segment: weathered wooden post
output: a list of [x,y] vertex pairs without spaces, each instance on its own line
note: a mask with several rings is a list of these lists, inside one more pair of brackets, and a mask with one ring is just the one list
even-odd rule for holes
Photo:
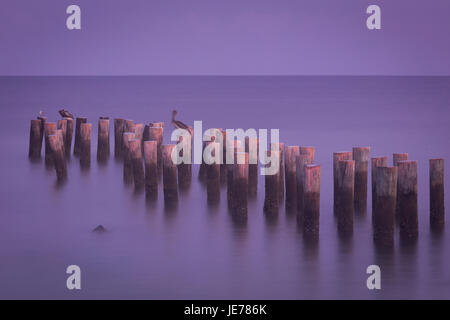
[[29,158],[32,159],[38,159],[41,157],[42,137],[41,124],[41,120],[31,120],[30,132],[29,147]]
[[80,166],[83,168],[87,168],[90,166],[91,150],[91,140],[92,124],[88,123],[82,123],[80,126]]
[[355,192],[354,196],[355,202],[355,209],[356,213],[366,214],[367,208],[367,199],[368,177],[368,172],[370,156],[370,147],[354,147],[352,152],[355,163]]
[[149,199],[156,199],[158,192],[158,181],[157,150],[157,141],[144,141],[144,150],[145,172],[145,185],[146,197]]
[[172,152],[175,147],[175,144],[170,144],[166,145],[162,145],[163,169],[163,182],[164,198],[165,204],[170,206],[176,204],[178,200],[177,170],[176,166],[172,160],[171,156]]
[[417,161],[400,161],[397,163],[398,169],[398,203],[400,227],[400,235],[403,240],[416,240],[418,236],[418,181],[418,165]]
[[222,129],[221,130],[223,142],[222,140],[222,163],[220,167],[220,179],[222,184],[228,183],[227,182],[227,170],[226,157],[227,139],[226,130]]
[[44,116],[39,116],[36,118],[40,121],[41,125],[41,151],[42,149],[42,144],[44,140],[45,125],[47,118]]
[[[279,183],[280,177],[279,179],[280,171],[279,167],[280,155],[280,150],[269,150],[265,153],[267,153],[267,157],[272,157],[276,162],[278,166],[278,170],[275,174],[271,175],[265,174],[265,197],[263,210],[266,214],[270,215],[277,214],[279,209]],[[272,163],[268,163],[265,167],[270,167]]]
[[242,152],[236,152],[236,164],[234,165],[233,176],[233,210],[234,214],[240,216],[240,217],[247,216],[248,204],[248,163],[249,159],[248,157],[248,153]]
[[56,133],[57,127],[56,123],[50,122],[45,122],[44,126],[45,148],[45,164],[47,168],[51,168],[54,164],[54,163],[49,143],[48,138],[49,135],[53,135]]
[[[190,187],[192,179],[192,163],[184,163],[184,162],[177,165],[178,175],[178,182],[180,190],[186,190]],[[184,149],[179,152],[180,157],[185,157],[184,153],[186,150],[186,157],[192,160],[192,146],[191,139],[190,135],[188,136],[179,136],[179,143],[182,143]],[[183,142],[183,139],[187,140]]]
[[158,172],[161,173],[162,171],[163,164],[162,157],[162,153],[163,133],[163,127],[155,127],[149,126],[148,129],[148,140],[151,141],[157,141],[157,158]]
[[125,120],[121,118],[118,118],[114,119],[114,130],[115,144],[114,149],[115,157],[118,158],[123,158],[123,134],[125,131]]
[[207,141],[203,141],[202,144],[202,157],[198,173],[198,180],[202,182],[204,182],[206,178],[207,167],[205,162],[203,158],[204,151],[208,143]]
[[[220,163],[214,163],[206,165],[206,174],[207,196],[207,200],[209,204],[217,204],[220,200]],[[220,149],[223,148],[221,144],[216,142],[212,142],[208,145],[213,149],[212,155],[214,159],[217,153],[221,153]]]
[[297,182],[297,208],[298,218],[301,219],[303,210],[304,186],[304,169],[305,165],[312,164],[314,163],[315,149],[314,147],[300,147],[300,154],[296,158],[296,176]]
[[444,159],[431,159],[429,162],[430,190],[430,224],[432,228],[438,229],[444,227],[445,217],[444,192]]
[[285,179],[286,201],[286,209],[288,210],[297,209],[297,191],[296,168],[296,159],[300,154],[300,150],[299,146],[285,146]]
[[259,138],[252,138],[246,137],[245,144],[246,142],[245,151],[249,153],[249,173],[248,182],[249,186],[248,191],[249,197],[257,197],[258,175],[258,165],[259,143]]
[[227,140],[227,152],[231,152],[231,149],[233,149],[233,163],[227,163],[227,199],[228,207],[232,209],[233,207],[233,203],[234,191],[233,182],[234,166],[236,163],[237,157],[236,159],[236,154],[243,151],[242,144],[240,140]]
[[62,148],[64,155],[65,153],[65,149],[64,140],[65,142],[64,134],[65,130],[63,129],[57,129],[55,133],[58,137],[60,141],[61,146],[61,150]]
[[144,172],[142,154],[141,140],[137,139],[133,139],[129,141],[129,147],[133,172],[133,182],[134,180],[135,191],[142,191],[145,185]]
[[57,121],[57,129],[62,131],[61,132],[63,141],[64,152],[66,155],[67,151],[66,152],[67,145],[67,136],[68,120],[67,122],[66,118],[64,118]]
[[75,131],[75,135],[74,148],[73,152],[75,156],[79,156],[81,152],[81,139],[80,135],[81,129],[81,124],[86,123],[87,123],[87,118],[85,117],[78,117],[76,118]]
[[334,152],[333,155],[333,186],[334,212],[335,216],[337,214],[336,210],[338,209],[336,207],[337,203],[336,199],[337,197],[337,190],[338,188],[337,183],[338,175],[337,177],[338,171],[338,165],[339,161],[352,160],[353,155],[352,152],[342,151],[344,152]]
[[399,161],[404,161],[408,160],[408,153],[394,153],[393,156],[393,165],[396,167]]
[[375,202],[373,218],[374,241],[378,246],[392,247],[394,243],[394,230],[397,194],[398,168],[394,166],[395,167],[376,167],[375,182],[376,186]]
[[125,132],[130,132],[135,133],[135,127],[134,120],[126,119],[125,118],[124,131]]
[[372,221],[373,219],[374,209],[375,205],[376,191],[376,168],[379,167],[388,167],[388,158],[389,157],[386,156],[382,157],[377,157],[371,158],[371,175],[372,195]]
[[48,136],[48,141],[52,156],[57,177],[58,182],[63,182],[67,177],[67,170],[64,150],[63,150],[60,136],[56,135],[57,134],[53,134]]
[[74,128],[74,119],[72,118],[64,118],[67,122],[66,132],[65,141],[65,146],[66,158],[70,157],[72,144],[72,140]]
[[305,164],[304,169],[303,190],[304,194],[303,201],[303,214],[300,222],[303,224],[303,230],[304,236],[308,239],[318,239],[319,233],[320,207],[320,196],[321,174],[321,165]]
[[141,141],[141,154],[143,151],[143,144],[144,128],[144,124],[142,123],[137,123],[139,124],[135,124],[135,129],[136,139]]
[[[279,193],[278,191],[280,201],[284,199],[285,191],[285,184],[284,180],[285,180],[284,160],[285,144],[283,143],[275,143],[275,148],[278,146],[280,153],[280,166],[279,185],[280,183],[279,189]],[[271,145],[271,150],[272,148],[272,143]]]
[[340,160],[337,165],[337,175],[336,210],[338,221],[338,229],[341,234],[351,234],[353,230],[354,202],[355,171],[355,160]]
[[104,162],[108,159],[110,152],[109,123],[109,119],[102,118],[104,119],[99,119],[98,124],[98,134],[97,155],[97,160],[100,162]]
[[123,179],[125,184],[129,184],[133,183],[133,169],[131,157],[131,153],[129,141],[135,139],[135,133],[131,132],[124,132],[123,135],[123,144],[122,142],[123,150],[123,157],[124,161],[123,172]]

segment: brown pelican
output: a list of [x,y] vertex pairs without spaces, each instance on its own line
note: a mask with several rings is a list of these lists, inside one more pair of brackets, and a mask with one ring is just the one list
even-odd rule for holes
[[74,116],[71,113],[64,109],[60,109],[62,110],[59,110],[59,114],[64,118],[72,118],[73,120]]
[[193,134],[193,128],[180,121],[175,119],[176,116],[178,112],[175,109],[172,113],[172,122],[176,128],[181,129],[188,130],[190,133],[192,137]]

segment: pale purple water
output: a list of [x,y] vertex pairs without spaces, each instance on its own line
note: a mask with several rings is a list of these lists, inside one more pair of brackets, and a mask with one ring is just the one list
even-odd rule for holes
[[[428,222],[428,158],[437,157],[450,158],[450,77],[138,77],[12,78],[2,77],[0,81],[1,135],[0,262],[0,298],[63,298],[276,299],[333,298],[450,298],[450,247],[448,231],[438,235],[430,232]],[[275,223],[266,220],[262,212],[264,182],[260,177],[258,199],[250,202],[247,226],[240,226],[233,223],[226,207],[226,189],[222,190],[221,204],[217,209],[207,208],[205,188],[196,181],[197,170],[195,166],[192,186],[187,194],[181,194],[177,213],[164,212],[161,189],[156,206],[147,205],[143,195],[136,196],[122,181],[122,165],[111,157],[106,167],[98,166],[95,159],[98,116],[123,117],[142,122],[166,121],[165,142],[169,141],[170,110],[177,107],[181,121],[204,120],[204,127],[245,128],[280,128],[282,141],[288,144],[311,145],[317,148],[316,162],[322,165],[320,240],[318,248],[305,245],[292,215],[287,215],[282,207]],[[332,211],[332,151],[348,150],[359,145],[372,147],[372,156],[390,155],[394,152],[409,152],[411,158],[419,161],[419,194],[420,236],[416,247],[402,247],[397,238],[394,252],[381,254],[376,252],[372,242],[370,207],[366,216],[356,218],[354,237],[347,243],[339,239]],[[43,162],[34,165],[27,158],[30,119],[35,118],[39,110],[44,110],[50,121],[58,119],[57,110],[62,106],[93,123],[92,164],[89,172],[81,172],[78,159],[72,157],[69,167],[69,181],[63,188],[55,187],[55,172],[46,170]],[[382,271],[382,291],[367,291],[365,269],[371,264],[380,264]],[[73,263],[82,268],[82,291],[67,291],[65,268]],[[100,235],[90,231],[100,223],[109,231]],[[446,180],[448,189],[449,174],[447,169]]]

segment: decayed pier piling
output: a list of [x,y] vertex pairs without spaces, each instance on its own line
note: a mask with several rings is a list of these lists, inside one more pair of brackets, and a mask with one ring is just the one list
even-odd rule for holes
[[355,169],[355,160],[342,160],[337,163],[336,198],[335,203],[336,213],[338,220],[338,229],[341,234],[351,234],[353,230],[354,203]]
[[296,159],[300,154],[300,150],[299,146],[285,146],[285,180],[286,202],[286,209],[288,210],[297,209],[297,190]]
[[259,144],[259,138],[251,138],[247,137],[245,143],[246,143],[245,152],[248,152],[249,156],[249,160],[248,187],[248,193],[250,197],[256,197],[257,193],[258,181],[258,166]]
[[79,156],[81,151],[81,139],[80,135],[81,129],[81,124],[86,123],[87,123],[87,118],[85,117],[78,117],[76,118],[75,129],[75,137],[73,154],[76,156]]
[[97,160],[100,162],[104,162],[108,159],[110,152],[110,136],[109,123],[109,119],[104,118],[100,118],[98,122],[98,132],[97,155]]
[[337,189],[338,189],[337,185],[338,163],[339,161],[352,160],[353,156],[352,152],[342,151],[344,152],[334,152],[333,155],[333,196],[334,210],[334,214],[336,214],[336,207]]
[[171,156],[173,149],[174,151],[175,145],[173,144],[169,144],[167,145],[162,145],[163,170],[163,182],[164,198],[165,204],[171,206],[176,204],[178,200],[177,170],[176,164],[172,160]]
[[372,219],[373,217],[374,209],[375,203],[374,203],[376,195],[376,168],[379,167],[388,167],[388,159],[387,155],[382,157],[377,157],[371,158],[371,176],[372,196]]
[[43,133],[41,129],[41,120],[31,120],[30,130],[29,149],[29,158],[32,159],[39,159],[41,156],[42,141],[42,137]]
[[129,184],[133,183],[133,168],[132,164],[130,146],[129,141],[135,139],[135,133],[131,132],[124,132],[123,135],[123,144],[122,142],[123,150],[123,179],[125,184]]
[[122,118],[115,118],[114,121],[114,136],[115,140],[114,149],[114,153],[116,158],[123,158],[123,134],[125,131],[125,120]]
[[242,144],[240,140],[228,140],[226,141],[227,145],[227,153],[232,151],[230,150],[233,149],[233,158],[228,161],[231,161],[232,159],[232,163],[228,163],[227,159],[227,200],[228,206],[231,210],[233,206],[234,189],[233,186],[233,182],[234,166],[237,162],[237,158],[236,154],[243,151],[244,150]]
[[135,191],[140,191],[144,189],[145,183],[145,177],[143,165],[142,153],[141,140],[139,139],[133,139],[129,141],[129,147],[131,159],[132,168],[133,172],[133,179],[134,183]]
[[59,141],[61,145],[61,150],[62,148],[64,155],[65,153],[65,148],[64,139],[65,141],[64,134],[65,130],[63,129],[57,129],[55,133],[58,137]]
[[392,247],[394,243],[394,232],[395,218],[397,194],[398,168],[394,166],[395,167],[376,167],[375,179],[376,189],[373,212],[373,222],[374,240],[376,244],[385,247]]
[[314,163],[315,151],[315,147],[300,147],[300,154],[296,158],[296,176],[297,182],[297,210],[298,216],[301,220],[303,209],[304,187],[304,169],[305,165],[312,164]]
[[48,168],[52,167],[54,163],[51,151],[49,144],[48,137],[49,135],[53,135],[56,133],[57,127],[56,123],[50,122],[45,122],[44,127],[44,131],[45,151],[45,164],[47,168]]
[[302,221],[304,237],[308,239],[318,239],[319,233],[320,207],[320,196],[321,174],[321,165],[307,164],[304,167],[303,192],[304,190],[303,203],[303,214]]
[[[179,153],[180,158],[185,156],[191,160],[191,163],[181,163],[177,165],[178,175],[178,183],[180,190],[186,190],[190,187],[192,179],[192,145],[191,139],[190,135],[188,136],[179,136],[179,143],[182,143],[183,147],[183,151],[182,149]],[[183,141],[184,138],[187,141]],[[186,155],[183,153],[187,153]]]
[[91,142],[92,124],[88,123],[82,123],[80,126],[80,166],[83,168],[87,168],[90,166],[91,156]]
[[162,171],[163,164],[162,157],[162,153],[163,133],[163,127],[161,126],[151,126],[147,127],[147,131],[143,132],[146,138],[148,137],[148,141],[157,141],[157,158],[158,172],[161,173]]
[[367,199],[368,177],[368,172],[370,156],[370,147],[355,147],[352,152],[355,163],[355,193],[354,197],[355,201],[355,209],[356,213],[365,214],[367,210]]
[[399,211],[400,233],[401,238],[405,240],[415,240],[418,236],[418,165],[417,161],[400,161],[397,163],[398,171],[398,197],[397,195],[398,202],[397,206]]
[[236,162],[233,169],[233,198],[232,205],[234,214],[240,217],[246,217],[248,209],[248,163],[249,159],[248,157],[248,153],[242,152],[236,152]]
[[65,139],[65,144],[66,158],[70,157],[71,152],[73,135],[74,129],[74,119],[72,118],[64,118],[67,122],[66,134]]
[[431,159],[429,162],[430,204],[430,226],[433,228],[443,228],[445,221],[445,216],[444,193],[444,159]]
[[[279,179],[280,171],[279,164],[280,154],[279,150],[267,150],[267,156],[274,158],[278,165],[278,170],[276,174],[270,175],[265,174],[265,196],[264,205],[263,209],[265,213],[270,215],[273,214],[277,214],[279,209],[279,183],[280,177]],[[271,163],[267,163],[265,167],[271,167]]]
[[56,172],[58,182],[62,182],[67,179],[67,168],[65,158],[65,153],[63,148],[63,144],[61,143],[61,139],[57,134],[53,134],[48,136],[48,141],[52,156],[54,165]]
[[145,172],[145,187],[146,197],[149,199],[156,199],[158,192],[158,178],[157,155],[157,141],[144,141],[144,150]]
[[[217,204],[220,200],[220,163],[214,163],[206,165],[206,175],[207,195],[207,199],[208,203],[213,204]],[[212,153],[213,159],[217,153],[221,153],[222,144],[216,142],[212,142],[209,146],[213,149]]]
[[394,153],[393,156],[393,165],[396,167],[399,161],[404,161],[408,160],[408,153]]
[[67,141],[67,132],[68,122],[65,118],[57,121],[57,129],[62,131],[61,132],[63,141],[64,148],[64,152],[66,155]]

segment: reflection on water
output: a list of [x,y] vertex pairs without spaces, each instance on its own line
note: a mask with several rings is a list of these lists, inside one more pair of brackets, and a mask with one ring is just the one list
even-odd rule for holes
[[[0,244],[0,298],[228,298],[243,299],[356,298],[450,298],[450,255],[448,233],[444,230],[430,230],[428,220],[428,159],[438,157],[449,158],[448,137],[450,133],[450,78],[322,77],[178,77],[0,78],[0,103],[4,116],[0,144],[4,154],[1,158]],[[111,157],[105,162],[96,162],[97,120],[100,115],[138,120],[142,122],[166,121],[164,142],[170,142],[170,114],[176,106],[184,123],[203,120],[204,128],[280,128],[280,139],[288,145],[311,145],[316,147],[316,162],[322,165],[320,236],[313,239],[304,234],[301,222],[281,204],[277,215],[263,214],[264,179],[258,179],[258,196],[248,201],[248,215],[244,218],[230,214],[227,203],[226,184],[222,184],[220,202],[208,205],[205,184],[197,180],[198,166],[193,166],[191,187],[180,191],[177,203],[164,203],[160,176],[157,198],[149,198],[142,192],[136,193],[132,185],[124,185],[122,163],[113,158],[113,126],[111,122]],[[412,159],[419,160],[419,239],[413,243],[402,242],[397,232],[393,249],[375,247],[372,239],[371,210],[355,215],[353,234],[340,234],[332,210],[332,153],[360,145],[372,147],[372,157],[407,151]],[[68,163],[68,182],[58,186],[53,170],[46,170],[43,159],[31,163],[27,158],[29,123],[43,109],[50,122],[58,119],[57,111],[62,106],[93,123],[91,166],[81,167],[79,158],[73,156]],[[65,290],[66,266],[78,263],[83,273],[83,290],[75,295]],[[379,264],[382,274],[382,290],[378,292],[366,290],[367,266]],[[93,234],[92,229],[101,224],[108,230],[101,234]],[[367,204],[371,203],[370,186]]]

